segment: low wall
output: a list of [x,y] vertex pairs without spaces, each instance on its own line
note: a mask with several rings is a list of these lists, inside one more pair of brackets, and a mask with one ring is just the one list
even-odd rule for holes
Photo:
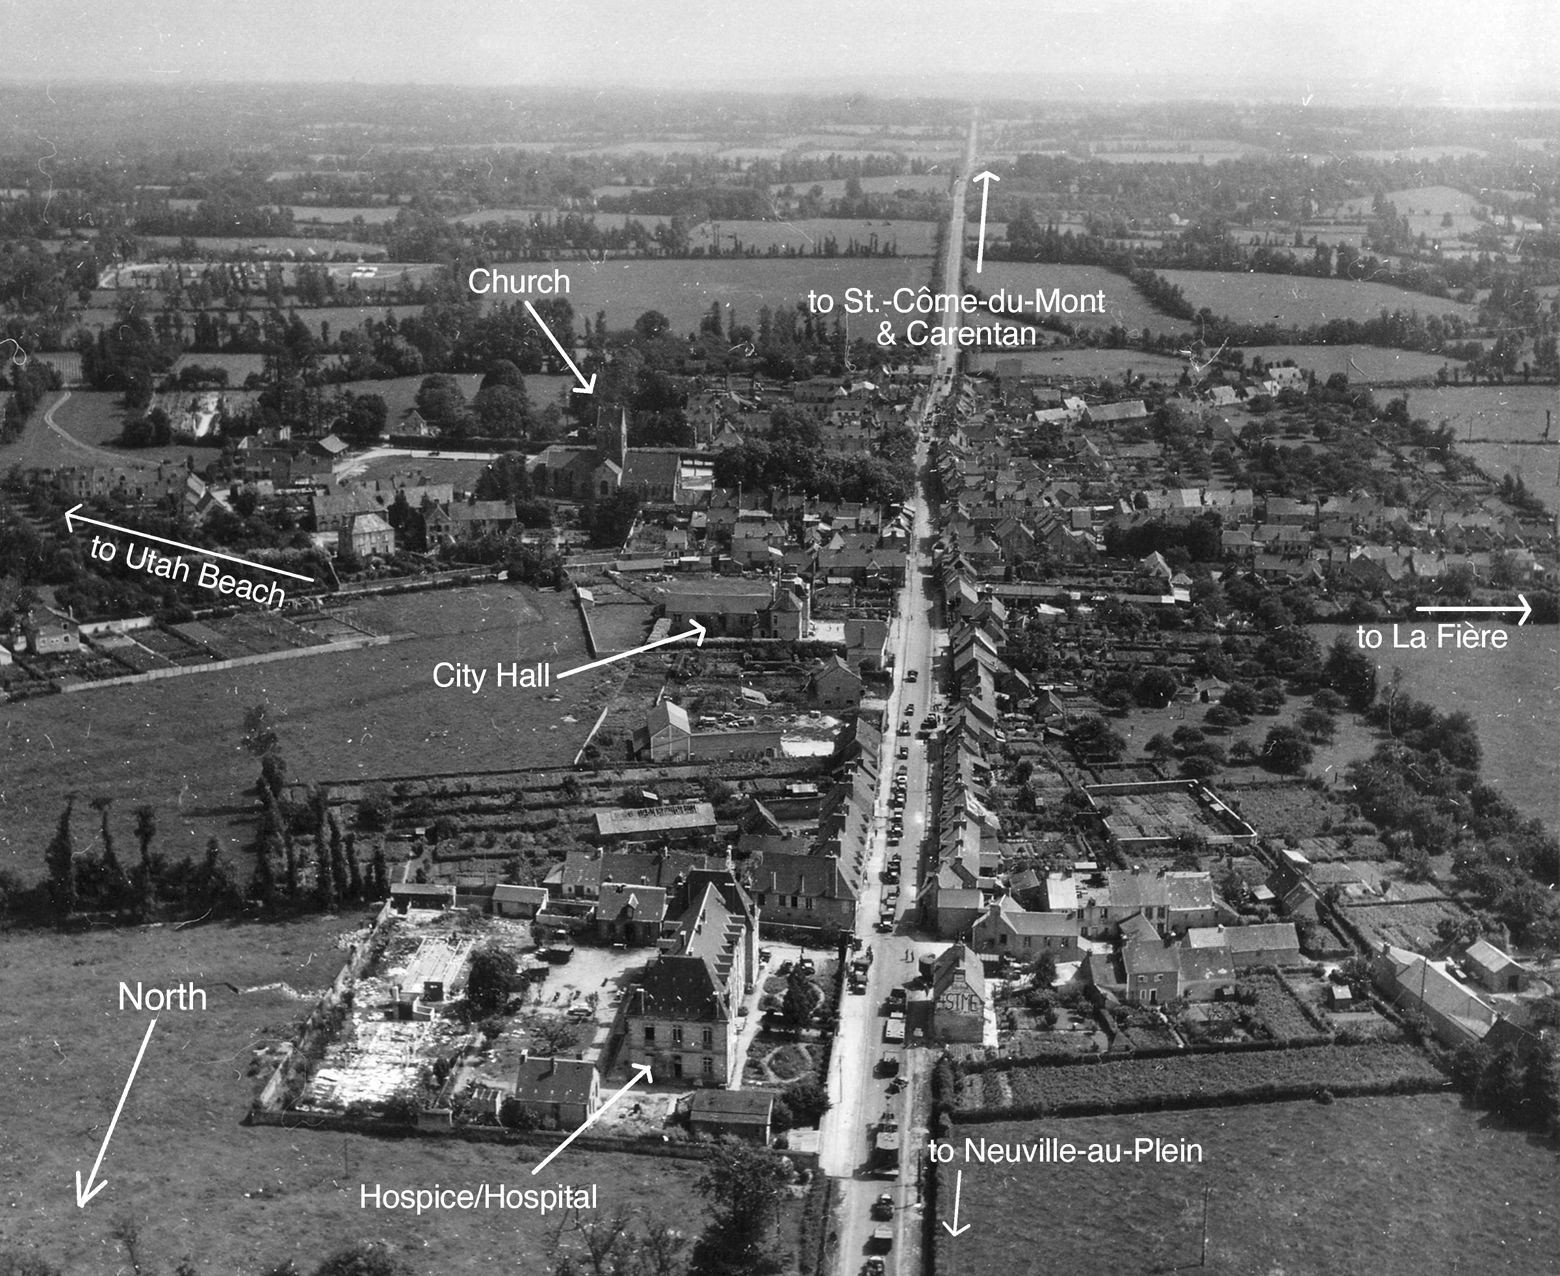
[[[566,1140],[569,1131],[518,1131],[495,1126],[446,1126],[435,1128],[391,1125],[381,1120],[320,1113],[264,1111],[251,1111],[247,1122],[254,1126],[332,1131],[393,1139],[456,1139],[471,1142],[552,1148]],[[592,1152],[626,1153],[688,1161],[706,1160],[716,1148],[713,1142],[665,1141],[658,1135],[619,1138],[608,1135],[586,1134],[574,1138],[569,1147]],[[818,1163],[817,1153],[788,1151],[783,1154],[800,1166],[814,1169]]]
[[586,640],[588,653],[594,659],[599,657],[600,649],[591,623],[590,614],[593,608],[580,595],[579,591],[576,587],[575,594],[575,602],[581,618]]
[[152,628],[156,622],[150,615],[91,622],[82,622],[77,626],[82,637],[95,637],[107,633],[124,633]]
[[190,666],[180,666],[92,681],[60,685],[61,692],[68,694],[106,687],[120,686],[305,657],[340,653],[372,646],[386,645],[394,640],[391,636],[375,635],[304,648],[262,653]]
[[284,1092],[301,1071],[308,1069],[307,1046],[330,1030],[326,1021],[345,1003],[350,991],[379,951],[378,940],[380,929],[393,911],[391,901],[386,899],[376,916],[367,941],[348,949],[348,960],[305,1020],[294,1042],[294,1048],[277,1066],[271,1077],[252,1103],[250,1118],[263,1111],[273,1112],[280,1108]]

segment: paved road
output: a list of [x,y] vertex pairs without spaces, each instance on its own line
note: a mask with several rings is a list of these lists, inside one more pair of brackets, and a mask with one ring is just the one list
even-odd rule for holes
[[[906,1274],[918,1271],[920,1224],[918,1170],[926,1135],[925,1080],[931,1061],[928,1049],[888,1044],[884,1039],[889,991],[915,977],[919,945],[903,917],[914,906],[925,841],[932,834],[933,742],[919,737],[918,726],[930,709],[943,709],[936,689],[945,636],[932,585],[930,550],[933,532],[925,490],[919,485],[913,497],[914,537],[897,615],[889,633],[896,664],[896,685],[888,704],[890,724],[864,885],[858,905],[857,936],[873,955],[865,994],[846,993],[828,1084],[834,1105],[821,1124],[820,1145],[822,1168],[842,1181],[842,1207],[837,1220],[839,1276],[856,1276],[865,1261],[873,1227],[872,1204],[882,1192],[893,1195],[896,1238],[886,1259],[889,1271]],[[874,928],[885,889],[880,877],[888,855],[887,837],[893,776],[899,767],[905,768],[907,787],[901,855],[903,867],[894,932],[880,935]],[[959,292],[963,242],[965,193],[974,164],[978,120],[972,119],[963,172],[954,184],[939,292]],[[870,1165],[870,1129],[887,1111],[896,1114],[904,1151],[896,1174],[876,1174]],[[957,366],[957,349],[938,347],[932,386],[921,410],[921,425],[930,426],[938,401],[947,393]],[[880,1062],[893,1057],[909,1085],[893,1096]],[[917,471],[924,483],[929,448],[922,442],[916,452]],[[898,735],[899,724],[908,721],[909,733]],[[942,324],[956,327],[957,315]]]
[[[55,414],[72,396],[71,390],[63,390],[44,412],[42,418],[43,425],[69,448],[79,454],[79,462],[83,464],[110,465],[122,468],[139,469],[156,468],[158,462],[126,451],[110,451],[85,442],[73,435],[55,420]],[[57,465],[61,461],[57,455],[51,463]],[[22,463],[19,457],[16,463]]]

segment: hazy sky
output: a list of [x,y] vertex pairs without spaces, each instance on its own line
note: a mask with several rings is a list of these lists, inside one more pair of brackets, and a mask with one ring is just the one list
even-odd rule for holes
[[1341,93],[1391,102],[1407,88],[1436,87],[1449,101],[1496,104],[1560,89],[1560,0],[934,0],[486,0],[73,0],[11,1],[0,9],[0,79],[352,80],[397,83],[707,86],[928,88],[976,96],[987,80],[1005,95],[1016,80],[1041,92],[1112,84],[1153,94],[1202,94],[1225,85],[1241,95],[1303,96],[1310,82],[1320,103]]

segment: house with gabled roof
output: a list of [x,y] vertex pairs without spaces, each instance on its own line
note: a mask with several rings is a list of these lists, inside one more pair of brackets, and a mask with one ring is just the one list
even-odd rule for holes
[[1124,424],[1146,420],[1150,414],[1142,400],[1129,400],[1105,404],[1087,405],[1084,411],[1084,419],[1090,425],[1113,424]]
[[543,887],[499,883],[493,887],[490,903],[493,912],[500,916],[524,918],[533,918],[546,907],[549,898],[548,891]]
[[1262,966],[1293,966],[1301,963],[1300,945],[1295,924],[1286,922],[1236,926],[1194,927],[1187,930],[1187,945],[1196,950],[1223,950],[1235,968],[1240,969]]
[[1441,1043],[1451,1046],[1474,1043],[1484,1039],[1499,1017],[1489,1002],[1454,976],[1443,962],[1435,962],[1415,952],[1384,943],[1372,963],[1372,975],[1377,988],[1396,1004],[1425,1016]]
[[1045,951],[1059,961],[1076,960],[1080,954],[1081,929],[1078,920],[1061,913],[1035,912],[1024,909],[1009,895],[989,905],[985,913],[971,928],[970,946],[982,954],[1008,956],[1023,961],[1032,961]]
[[809,680],[808,695],[813,702],[823,708],[841,710],[854,710],[860,705],[863,686],[862,679],[841,656],[833,655],[813,672]]
[[647,714],[644,726],[634,731],[634,749],[637,756],[647,756],[653,761],[684,760],[692,756],[693,731],[687,709],[669,700],[663,700],[651,708]]
[[600,1107],[600,1079],[595,1064],[584,1060],[522,1054],[517,1070],[514,1092],[504,1109],[524,1111],[542,1129],[570,1130],[582,1126]]
[[1500,993],[1521,993],[1532,979],[1530,970],[1490,942],[1480,939],[1468,948],[1464,954],[1463,961],[1476,980],[1489,991]]
[[854,923],[858,895],[834,856],[766,850],[750,861],[743,876],[748,890],[767,923],[849,931]]
[[1103,881],[1092,880],[1077,887],[1084,936],[1097,937],[1110,934],[1134,913],[1141,913],[1163,931],[1181,933],[1194,926],[1213,926],[1218,916],[1210,875],[1205,872],[1176,872],[1144,873],[1133,871],[1112,871],[1105,874]]
[[775,1096],[772,1092],[760,1090],[701,1090],[693,1094],[689,1102],[689,1128],[693,1134],[714,1139],[735,1138],[766,1145],[770,1137]]
[[395,549],[395,532],[380,513],[360,513],[351,515],[346,523],[337,534],[337,549],[339,554],[367,558],[372,556],[393,554]]
[[931,1005],[930,1036],[936,1041],[980,1044],[985,1038],[986,1017],[990,999],[979,954],[961,942],[956,942],[937,957],[932,964],[930,997]]
[[649,946],[659,941],[668,911],[668,892],[662,887],[629,882],[603,881],[600,887],[594,911],[595,931],[601,942],[631,946]]

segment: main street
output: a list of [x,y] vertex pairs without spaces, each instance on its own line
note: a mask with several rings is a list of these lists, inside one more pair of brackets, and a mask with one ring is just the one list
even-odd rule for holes
[[[931,546],[935,535],[927,489],[929,445],[922,441],[916,451],[917,484],[910,501],[914,522],[905,580],[890,634],[896,677],[886,710],[881,773],[864,881],[859,892],[856,935],[872,959],[864,993],[845,993],[828,1081],[833,1105],[821,1124],[820,1151],[823,1171],[841,1180],[837,1269],[840,1276],[856,1276],[866,1260],[876,1220],[871,1216],[875,1199],[886,1192],[894,1201],[894,1244],[884,1256],[889,1272],[914,1273],[920,1244],[919,1171],[928,1120],[925,1080],[931,1064],[928,1049],[885,1041],[889,991],[915,978],[917,956],[936,947],[917,942],[904,918],[913,911],[923,869],[935,861],[935,830],[932,826],[936,736],[919,730],[923,717],[946,708],[937,692],[944,635],[932,571]],[[972,117],[963,167],[952,184],[949,222],[940,264],[939,291],[959,292],[965,228],[965,195],[975,159],[978,120]],[[907,778],[903,836],[897,847],[902,863],[894,929],[885,935],[874,930],[884,896],[893,778],[901,766]],[[933,375],[920,406],[918,428],[931,432],[940,401],[951,391],[957,367],[957,349],[939,345]],[[897,1170],[877,1171],[872,1164],[871,1129],[888,1112],[899,1125],[902,1150]],[[894,1095],[884,1060],[893,1060],[906,1084]],[[941,326],[956,327],[956,315]]]

